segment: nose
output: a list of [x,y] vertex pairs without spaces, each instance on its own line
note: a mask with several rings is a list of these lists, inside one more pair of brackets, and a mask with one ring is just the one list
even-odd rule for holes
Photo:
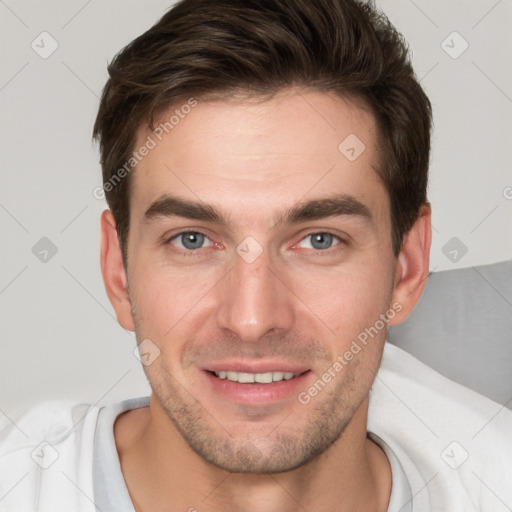
[[280,276],[279,271],[271,262],[265,250],[254,262],[247,262],[241,257],[235,255],[234,267],[219,284],[218,291],[219,300],[216,315],[217,326],[221,329],[230,331],[246,342],[254,342],[269,334],[277,336],[282,336],[291,329],[294,321],[293,300],[293,292],[286,286],[284,276]]

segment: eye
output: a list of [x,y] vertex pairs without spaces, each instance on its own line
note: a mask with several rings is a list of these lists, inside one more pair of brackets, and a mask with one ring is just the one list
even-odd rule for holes
[[[311,248],[315,250],[326,250],[332,247],[341,243],[341,239],[333,234],[326,232],[310,233],[300,241],[299,246],[303,248]],[[302,245],[306,243],[308,245]]]
[[[200,249],[207,246],[211,246],[212,244],[211,240],[207,236],[202,233],[193,231],[186,232],[182,232],[168,240],[168,243],[171,243],[182,249],[189,250],[195,250]],[[204,245],[206,241],[209,245]]]

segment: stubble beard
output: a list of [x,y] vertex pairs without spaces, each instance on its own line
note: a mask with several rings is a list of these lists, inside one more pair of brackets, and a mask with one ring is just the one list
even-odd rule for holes
[[[270,474],[290,471],[310,462],[323,453],[340,438],[367,394],[360,396],[355,391],[353,371],[357,364],[346,366],[347,375],[331,388],[325,388],[313,401],[305,405],[297,402],[290,413],[281,415],[276,420],[276,428],[268,434],[268,427],[260,434],[257,428],[241,435],[239,429],[231,428],[221,417],[213,415],[162,366],[159,366],[160,373],[152,371],[145,371],[152,389],[160,406],[181,436],[195,453],[208,463],[225,471],[236,473],[260,473]],[[309,418],[302,427],[294,427],[293,415],[299,412],[303,418],[305,409]],[[253,418],[247,422],[252,427],[255,423]]]

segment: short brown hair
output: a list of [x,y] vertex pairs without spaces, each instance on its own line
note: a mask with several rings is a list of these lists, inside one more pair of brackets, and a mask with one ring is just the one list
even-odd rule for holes
[[299,86],[359,99],[374,115],[378,124],[381,155],[379,173],[389,195],[391,213],[393,252],[396,257],[400,251],[403,239],[417,218],[421,205],[427,202],[426,193],[430,152],[431,104],[415,76],[404,38],[371,1],[342,0],[181,0],[152,27],[119,52],[108,67],[109,78],[104,88],[92,136],[99,140],[104,187],[107,201],[115,219],[125,265],[129,224],[129,175],[113,184],[112,177],[130,160],[139,127],[144,123],[153,131],[155,117],[171,105],[191,97],[200,99],[217,94],[271,95],[285,88]]

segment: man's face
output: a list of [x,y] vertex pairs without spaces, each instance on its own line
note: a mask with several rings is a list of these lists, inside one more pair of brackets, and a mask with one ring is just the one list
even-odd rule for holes
[[[352,418],[362,414],[381,356],[387,328],[380,328],[338,372],[331,365],[347,352],[362,331],[372,326],[390,309],[395,265],[391,245],[390,209],[387,193],[375,170],[378,164],[376,123],[373,116],[353,103],[322,93],[286,91],[267,101],[201,101],[161,139],[140,129],[138,147],[145,143],[149,134],[157,144],[139,164],[131,179],[131,219],[128,246],[128,282],[138,342],[148,339],[162,352],[145,370],[162,411],[189,444],[202,458],[230,472],[273,472],[294,469],[320,454],[338,439]],[[222,377],[228,371],[244,380],[258,379],[263,383],[235,382]],[[166,121],[180,105],[175,105],[163,117]],[[321,379],[331,366],[330,382]],[[317,393],[308,391],[320,378]],[[195,204],[187,207],[171,198]]]

